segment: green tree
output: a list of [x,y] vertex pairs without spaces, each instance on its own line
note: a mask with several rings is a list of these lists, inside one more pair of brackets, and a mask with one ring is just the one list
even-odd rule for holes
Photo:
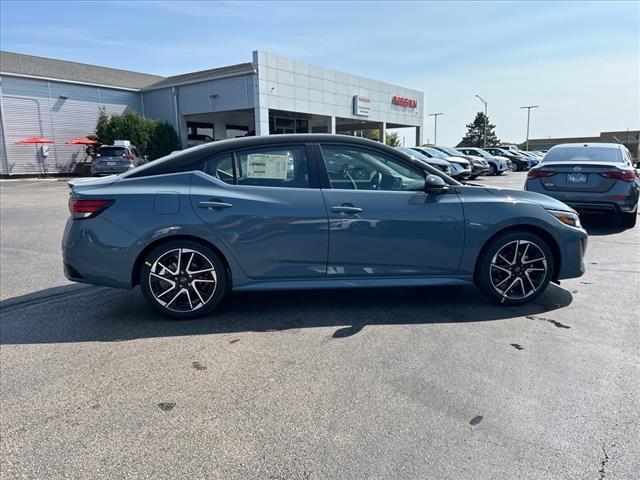
[[399,134],[395,132],[391,133],[386,133],[385,144],[394,147],[400,147],[401,145],[401,140]]
[[101,109],[96,127],[96,136],[102,144],[110,145],[116,140],[128,140],[139,149],[142,154],[146,154],[150,160],[154,160],[181,148],[180,140],[174,128],[169,124],[141,117],[136,111],[127,108],[121,115],[108,116],[105,110]]
[[167,155],[173,151],[181,149],[181,141],[176,131],[173,126],[165,122],[154,122],[155,124],[151,137],[149,147],[147,153],[149,160],[154,160],[163,156]]
[[[478,112],[473,122],[466,125],[467,131],[459,146],[476,147],[484,147],[485,123],[485,116],[483,112]],[[490,123],[488,116],[486,118],[486,146],[500,145],[500,141],[495,134],[495,125]]]

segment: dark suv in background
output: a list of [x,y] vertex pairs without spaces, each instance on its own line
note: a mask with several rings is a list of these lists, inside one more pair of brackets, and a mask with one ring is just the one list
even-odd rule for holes
[[96,157],[92,163],[91,168],[91,174],[99,176],[104,175],[120,174],[147,162],[134,145],[117,145],[107,146],[105,145],[98,148]]

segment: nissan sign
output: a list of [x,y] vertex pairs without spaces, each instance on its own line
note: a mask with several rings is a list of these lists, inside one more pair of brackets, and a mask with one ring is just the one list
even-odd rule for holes
[[356,95],[353,98],[353,111],[354,115],[363,116],[369,116],[371,108],[371,103],[370,98],[362,96]]
[[409,98],[397,96],[392,97],[392,104],[394,105],[411,108],[417,108],[417,100]]

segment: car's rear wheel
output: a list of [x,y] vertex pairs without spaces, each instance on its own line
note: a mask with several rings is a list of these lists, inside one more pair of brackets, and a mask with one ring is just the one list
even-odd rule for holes
[[190,319],[204,316],[213,310],[222,299],[226,291],[226,272],[223,262],[213,250],[198,242],[186,240],[177,240],[164,243],[155,248],[147,255],[142,263],[140,275],[140,285],[147,301],[161,313],[180,319]]
[[636,225],[637,219],[638,214],[636,212],[632,212],[628,213],[624,212],[619,214],[620,216],[620,223],[623,227],[628,228],[632,228]]
[[493,300],[504,305],[515,305],[527,303],[535,298],[545,290],[553,276],[554,261],[552,252],[547,242],[535,234],[525,231],[516,231],[506,233],[494,239],[490,245],[483,252],[478,261],[476,272],[476,283],[480,290]]

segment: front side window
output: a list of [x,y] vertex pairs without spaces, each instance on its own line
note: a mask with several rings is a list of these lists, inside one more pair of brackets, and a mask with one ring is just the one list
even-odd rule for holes
[[330,182],[331,188],[336,189],[397,191],[422,191],[424,187],[425,176],[424,172],[410,167],[394,157],[383,153],[368,149],[346,145],[322,145],[323,156]]

